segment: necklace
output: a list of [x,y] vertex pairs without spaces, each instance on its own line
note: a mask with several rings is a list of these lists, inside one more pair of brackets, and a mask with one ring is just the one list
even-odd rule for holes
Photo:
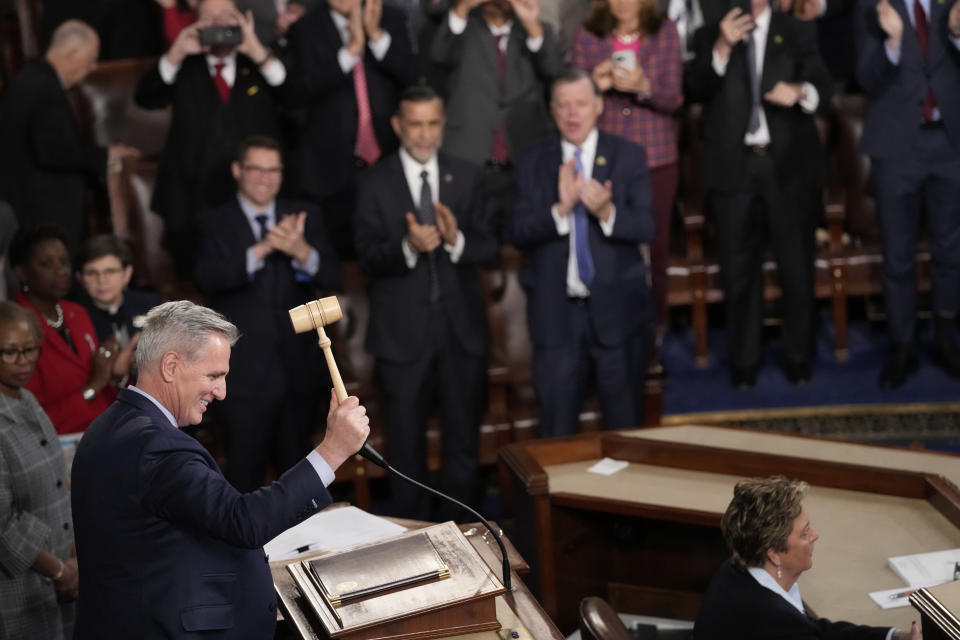
[[55,309],[57,313],[57,318],[55,321],[51,321],[45,314],[44,319],[49,326],[54,329],[59,329],[63,325],[64,319],[64,315],[61,307],[58,302],[55,305]]

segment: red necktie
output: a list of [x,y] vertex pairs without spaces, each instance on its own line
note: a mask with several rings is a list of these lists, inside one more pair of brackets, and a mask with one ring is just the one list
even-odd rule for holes
[[[490,158],[498,163],[503,164],[507,161],[508,155],[508,148],[503,123],[500,121],[495,129],[489,152]],[[507,37],[506,34],[494,35],[494,43],[497,56],[497,67],[499,90],[502,97],[505,87],[506,63],[506,56],[501,44],[503,40]]]
[[215,71],[213,80],[222,101],[225,104],[229,102],[231,88],[227,83],[222,73],[225,66],[225,62],[218,62],[214,64]]
[[358,120],[355,151],[356,155],[362,159],[369,165],[373,165],[379,158],[381,154],[373,126],[368,90],[362,57],[354,67],[353,72],[354,87],[358,110]]
[[[914,0],[914,16],[917,35],[918,39],[925,63],[928,61],[929,37],[928,26],[925,12],[921,4],[920,0]],[[929,122],[933,120],[934,110],[936,106],[936,101],[932,91],[929,87],[924,97],[923,108],[923,117],[924,121]]]

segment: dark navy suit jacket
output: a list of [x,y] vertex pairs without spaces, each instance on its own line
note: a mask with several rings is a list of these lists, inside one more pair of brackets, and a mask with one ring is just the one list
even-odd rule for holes
[[841,621],[833,622],[823,618],[813,618],[799,611],[779,595],[759,584],[748,572],[733,565],[728,559],[715,574],[705,595],[695,623],[693,640],[726,640],[730,638],[742,638],[748,640],[774,639],[781,640],[808,640],[823,639],[846,640],[884,640],[890,628],[863,626]]
[[[611,180],[616,216],[612,236],[605,237],[595,217],[589,216],[589,243],[596,270],[595,280],[590,284],[589,313],[598,339],[605,345],[617,345],[630,337],[646,323],[650,309],[647,267],[639,245],[652,239],[654,224],[651,209],[651,187],[644,148],[600,131],[592,177],[600,182]],[[569,237],[558,234],[550,209],[558,200],[558,174],[562,159],[561,140],[555,136],[538,144],[516,159],[515,167],[515,209],[511,225],[512,242],[526,254],[526,263],[520,276],[528,297],[528,318],[532,342],[538,346],[555,346],[571,337],[566,279],[569,254]]]
[[261,546],[279,533],[329,504],[331,499],[311,464],[304,459],[269,487],[241,495],[224,478],[212,457],[197,441],[174,426],[150,400],[127,388],[113,405],[88,428],[78,448],[72,470],[72,505],[79,564],[81,596],[75,638],[273,638],[276,618],[276,601],[269,566]]
[[884,44],[886,36],[879,25],[876,12],[876,2],[872,0],[859,0],[854,21],[857,56],[857,79],[871,100],[865,119],[861,141],[861,151],[875,158],[896,158],[911,148],[920,126],[923,114],[923,101],[928,88],[932,89],[938,103],[946,132],[955,149],[960,150],[960,54],[950,40],[947,25],[950,10],[956,0],[931,1],[928,19],[928,42],[929,60],[924,60],[916,31],[911,22],[904,0],[891,0],[891,5],[900,15],[903,25],[900,63],[894,66],[887,57]]

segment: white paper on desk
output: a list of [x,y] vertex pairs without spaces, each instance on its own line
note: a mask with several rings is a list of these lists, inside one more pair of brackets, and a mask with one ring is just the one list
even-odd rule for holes
[[[320,512],[278,535],[263,547],[270,561],[283,561],[319,551],[334,551],[392,537],[404,532],[406,528],[352,506],[348,506]],[[297,551],[304,547],[310,547],[305,551]]]
[[888,566],[911,587],[918,588],[934,586],[952,581],[954,574],[955,563],[960,562],[960,549],[952,549],[942,551],[907,555],[888,558]]
[[891,595],[902,594],[911,590],[901,587],[898,588],[872,592],[868,595],[872,600],[883,609],[888,609],[905,607],[910,605],[909,597],[902,597],[891,600]]
[[623,461],[615,460],[606,456],[586,470],[589,472],[608,476],[620,471],[628,466],[628,461]]

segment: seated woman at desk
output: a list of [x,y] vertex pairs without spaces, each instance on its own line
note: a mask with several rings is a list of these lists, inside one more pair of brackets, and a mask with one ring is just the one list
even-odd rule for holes
[[722,518],[721,531],[732,555],[716,573],[706,593],[694,627],[694,640],[738,638],[796,640],[841,638],[847,640],[918,640],[923,637],[915,621],[909,630],[855,625],[848,622],[834,622],[809,615],[801,598],[798,581],[801,574],[812,567],[814,544],[819,537],[801,503],[809,487],[806,483],[777,477],[745,479],[735,485],[733,498]]

